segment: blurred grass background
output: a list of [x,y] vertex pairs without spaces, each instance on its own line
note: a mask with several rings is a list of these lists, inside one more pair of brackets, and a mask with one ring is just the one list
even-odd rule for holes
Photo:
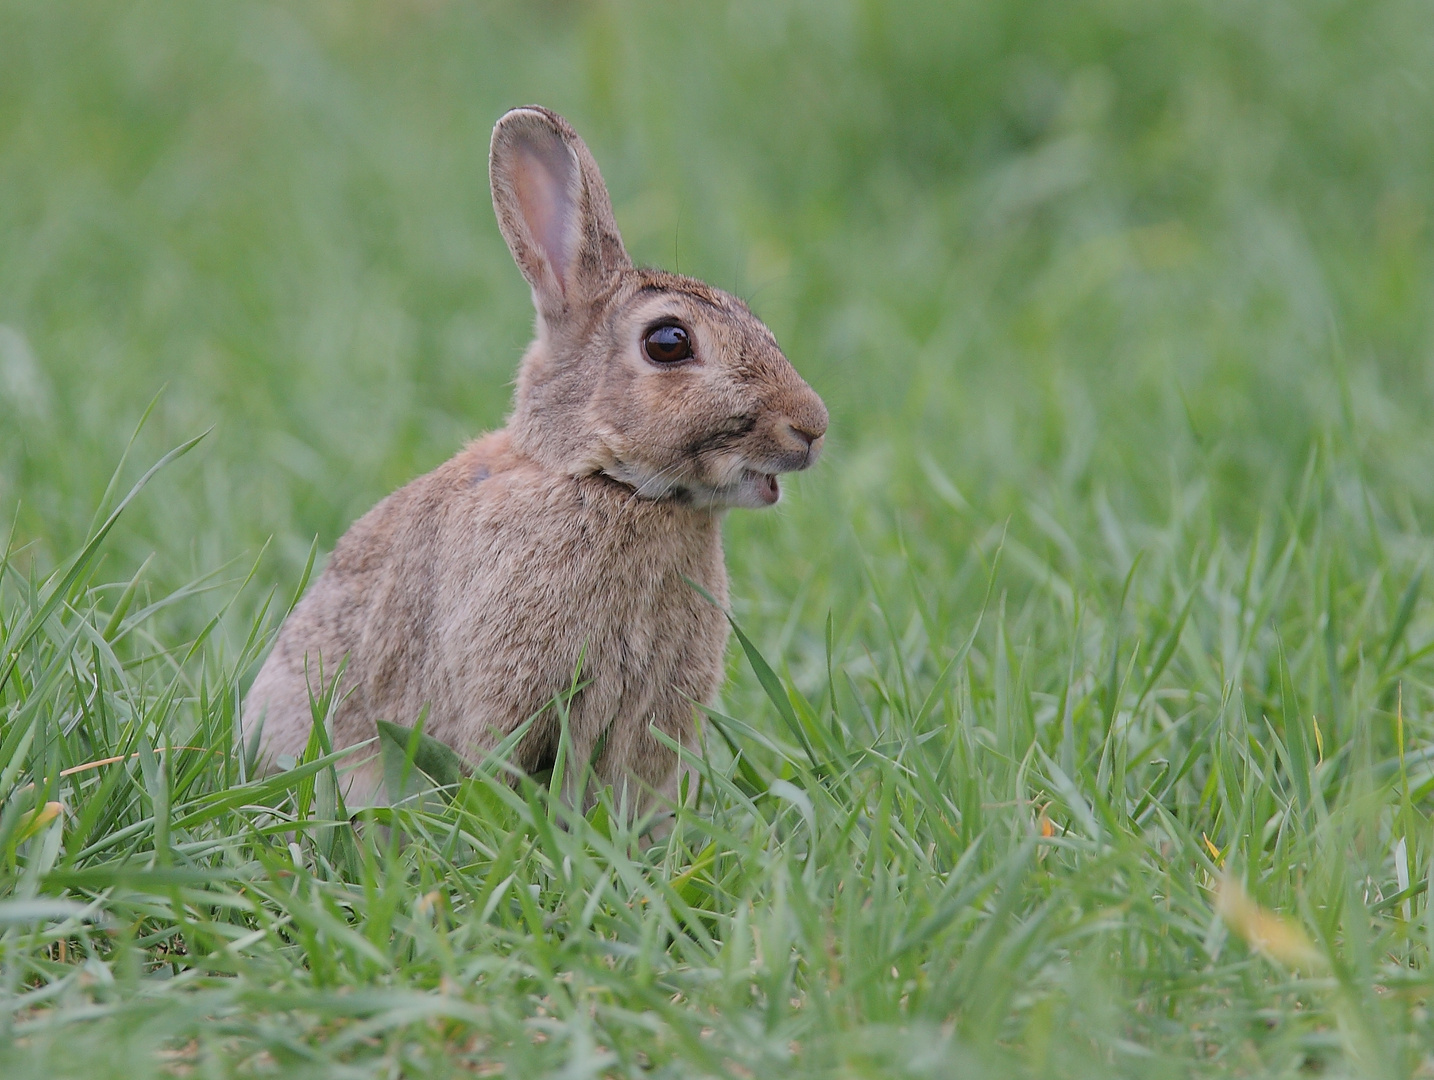
[[[488,131],[505,107],[536,101],[565,113],[596,153],[634,258],[704,277],[749,299],[833,411],[828,453],[771,514],[733,513],[727,526],[735,611],[771,659],[814,701],[826,679],[825,619],[854,684],[822,706],[901,731],[930,687],[982,748],[957,759],[963,843],[1010,806],[1077,805],[1052,771],[1027,777],[1039,743],[1098,810],[1109,795],[1129,857],[1114,874],[1138,898],[1196,887],[1227,852],[1242,850],[1265,901],[1328,929],[1329,955],[1398,956],[1404,978],[1351,959],[1327,993],[1221,953],[1215,929],[1167,914],[1079,948],[1114,895],[1079,858],[1029,886],[1073,920],[1016,988],[1005,1035],[1030,1075],[1155,1075],[1130,1045],[1166,1045],[1162,1076],[1201,1056],[1211,1072],[1412,1076],[1429,1061],[1421,904],[1352,945],[1347,896],[1393,896],[1428,871],[1427,767],[1391,796],[1406,747],[1428,747],[1434,610],[1421,591],[1434,493],[1434,20],[1419,2],[846,0],[728,3],[0,3],[0,516],[16,522],[17,568],[40,575],[78,550],[135,423],[162,389],[125,477],[207,427],[213,435],[149,486],[106,542],[103,579],[123,582],[144,559],[155,595],[219,571],[214,593],[156,613],[148,641],[182,652],[272,537],[256,576],[216,634],[234,658],[268,589],[293,590],[315,536],[321,554],[376,500],[502,420],[532,308],[493,221],[485,177]],[[861,1029],[871,1048],[817,1075],[942,1075],[950,1004],[988,994],[976,981],[917,1010],[853,985],[819,1037]],[[1311,715],[1332,817],[1302,833],[1269,808],[1263,834],[1242,815],[1300,771],[1275,743]],[[726,709],[778,731],[763,691],[735,655]],[[1129,803],[1108,752],[1115,731],[1133,733]],[[858,959],[863,938],[812,923],[815,945]],[[995,600],[968,659],[964,653],[1004,533]],[[721,1009],[734,1047],[761,1024],[732,998]],[[1190,780],[1161,789],[1159,768],[1190,750]],[[1100,1030],[1104,1049],[1063,1056],[1063,1038]],[[1235,752],[1223,742],[1235,711],[1249,720]],[[976,914],[950,955],[979,949]],[[936,679],[953,654],[970,663],[953,683]],[[1151,797],[1173,815],[1154,834]]]
[[1086,527],[1101,500],[1137,519],[1164,516],[1175,486],[1210,484],[1212,514],[1236,529],[1297,474],[1313,445],[1339,442],[1415,516],[1430,495],[1430,225],[1434,40],[1419,4],[907,3],[566,4],[6,5],[0,49],[0,321],[3,331],[0,499],[53,557],[77,541],[136,418],[160,387],[168,387],[142,448],[149,456],[209,426],[215,437],[122,527],[130,559],[157,548],[166,575],[209,570],[276,537],[275,580],[295,576],[314,534],[324,548],[377,497],[449,456],[466,436],[501,423],[531,308],[493,222],[485,180],[487,132],[504,107],[537,100],[570,115],[603,164],[634,257],[700,275],[749,298],[834,410],[831,458],[774,521],[732,520],[738,567],[752,546],[783,545],[773,563],[823,550],[801,525],[850,521],[874,545],[903,513],[920,523],[937,497],[918,463],[926,456],[989,518],[1036,501]]

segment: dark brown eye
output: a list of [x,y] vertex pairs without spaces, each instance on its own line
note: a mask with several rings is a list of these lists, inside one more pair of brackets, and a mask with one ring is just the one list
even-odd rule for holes
[[649,330],[644,340],[645,350],[649,358],[655,362],[664,364],[677,362],[692,357],[692,352],[689,334],[681,325],[663,324]]

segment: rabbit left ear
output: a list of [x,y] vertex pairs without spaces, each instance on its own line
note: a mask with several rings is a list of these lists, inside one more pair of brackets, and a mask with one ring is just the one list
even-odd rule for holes
[[551,325],[588,304],[614,274],[631,266],[616,225],[606,187],[587,147],[561,116],[532,105],[507,112],[494,127],[490,155],[490,176],[494,205],[500,228],[515,260],[533,289],[534,301],[545,322]]

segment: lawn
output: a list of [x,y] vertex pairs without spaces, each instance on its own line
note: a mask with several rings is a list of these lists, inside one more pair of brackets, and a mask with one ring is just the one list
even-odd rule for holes
[[[1404,1077],[1433,1075],[1434,587],[1429,586],[1434,480],[1434,19],[1419,1],[811,0],[245,4],[0,2],[0,1076],[27,1077]],[[237,705],[285,611],[346,526],[379,498],[502,421],[532,309],[493,220],[486,179],[487,132],[504,108],[533,101],[566,113],[595,151],[635,259],[700,276],[749,299],[832,410],[828,453],[770,512],[733,511],[726,526],[736,637],[721,699],[703,720],[699,775],[668,837],[648,846],[602,807],[582,819],[531,782],[515,790],[486,772],[350,823],[320,738],[294,771],[255,780],[234,734]]]

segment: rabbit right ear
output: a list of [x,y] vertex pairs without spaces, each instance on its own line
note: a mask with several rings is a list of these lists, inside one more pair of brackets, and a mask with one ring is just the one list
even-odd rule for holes
[[555,113],[534,105],[509,111],[495,124],[490,151],[490,181],[497,220],[511,253],[532,288],[536,307],[550,326],[597,295],[614,274],[632,266],[617,229],[607,191],[591,153],[566,121]]

